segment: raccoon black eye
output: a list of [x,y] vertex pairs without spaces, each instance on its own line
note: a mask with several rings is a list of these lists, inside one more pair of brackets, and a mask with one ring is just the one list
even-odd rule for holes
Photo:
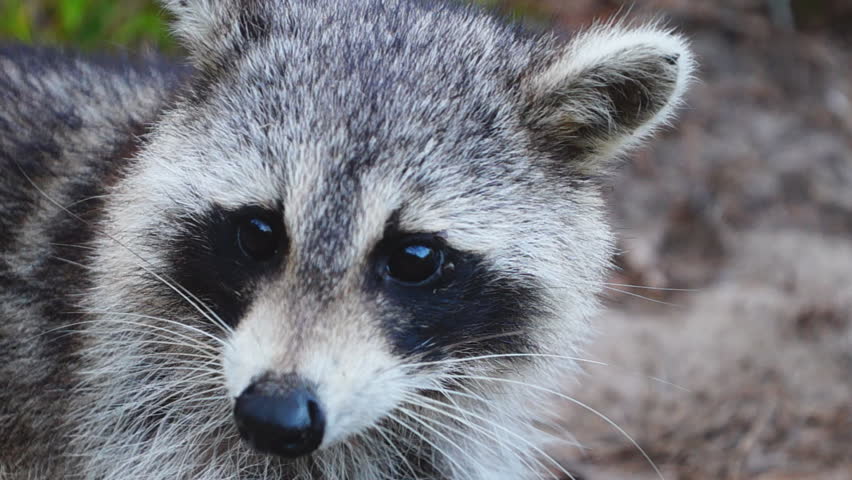
[[424,244],[408,244],[397,248],[388,258],[385,269],[388,277],[398,282],[413,286],[420,286],[437,279],[441,274],[445,258],[444,253],[441,249]]
[[242,253],[256,261],[262,261],[267,260],[275,256],[279,249],[280,235],[274,223],[258,217],[248,217],[238,222],[237,235],[237,242]]

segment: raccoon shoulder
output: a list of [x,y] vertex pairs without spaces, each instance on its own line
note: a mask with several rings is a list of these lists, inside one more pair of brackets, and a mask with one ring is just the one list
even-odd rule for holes
[[[62,50],[22,46],[0,46],[0,179],[0,246],[11,245],[12,235],[45,200],[38,189],[65,197],[63,190],[64,180],[89,178],[112,168],[116,162],[131,155],[139,135],[145,132],[145,126],[154,120],[183,74],[183,69],[156,58],[138,59],[115,57],[88,57]],[[59,204],[65,198],[54,198]]]
[[51,458],[64,448],[56,438],[56,428],[66,403],[62,393],[72,386],[76,352],[80,347],[72,334],[80,320],[74,313],[79,292],[87,286],[85,256],[106,187],[133,152],[140,136],[163,108],[182,72],[158,60],[112,60],[89,58],[48,48],[0,47],[0,377],[5,388],[0,389],[0,452],[0,478],[9,478],[10,471],[22,478],[64,478],[63,472],[45,472],[42,468],[30,469],[44,458]]

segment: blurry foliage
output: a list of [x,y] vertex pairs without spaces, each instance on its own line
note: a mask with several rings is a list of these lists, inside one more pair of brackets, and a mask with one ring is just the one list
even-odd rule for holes
[[42,44],[69,45],[87,50],[149,47],[165,51],[174,51],[177,47],[169,34],[165,12],[154,0],[0,0],[0,39]]

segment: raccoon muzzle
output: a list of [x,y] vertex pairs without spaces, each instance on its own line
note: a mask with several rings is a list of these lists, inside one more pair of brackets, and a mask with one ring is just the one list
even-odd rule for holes
[[242,438],[256,450],[289,458],[293,458],[308,454],[316,450],[322,442],[325,428],[325,413],[316,397],[306,383],[295,377],[284,380],[260,380],[253,383],[238,397],[234,409],[235,422]]

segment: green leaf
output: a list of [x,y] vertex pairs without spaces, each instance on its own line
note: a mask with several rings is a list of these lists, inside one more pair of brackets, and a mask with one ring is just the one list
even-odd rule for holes
[[88,0],[62,0],[57,6],[59,17],[59,22],[63,33],[67,35],[78,33],[83,22]]

